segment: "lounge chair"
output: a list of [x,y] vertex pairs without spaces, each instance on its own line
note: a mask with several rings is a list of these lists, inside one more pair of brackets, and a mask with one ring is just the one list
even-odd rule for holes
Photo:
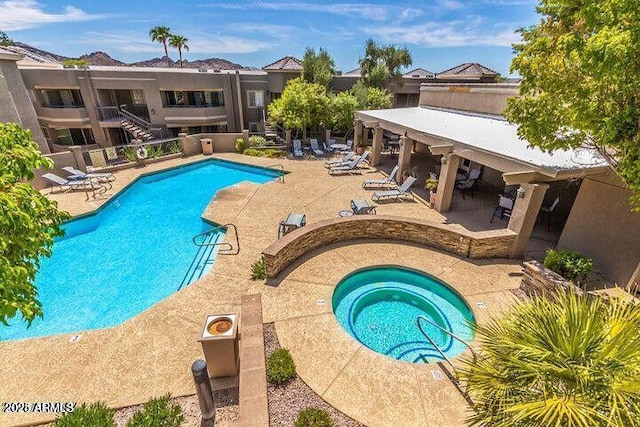
[[313,151],[316,156],[323,156],[324,154],[325,153],[321,150],[319,148],[317,139],[310,139],[311,150]]
[[401,186],[396,189],[385,191],[377,192],[373,194],[372,199],[373,201],[377,201],[381,199],[393,199],[397,200],[402,197],[409,196],[414,200],[414,194],[408,189],[416,182],[416,177],[408,176]]
[[472,197],[474,197],[475,189],[477,186],[477,182],[480,176],[481,172],[478,168],[470,171],[469,176],[465,179],[460,181],[456,181],[455,186],[456,189],[460,189],[462,191],[463,199],[465,199],[465,194],[467,190],[471,190]]
[[75,191],[79,190],[83,191],[90,190],[94,190],[98,187],[107,189],[89,178],[77,180],[69,180],[61,177],[52,173],[44,173],[41,177],[47,180],[52,183],[52,187],[56,185],[60,187],[60,189],[67,191]]
[[350,173],[362,173],[361,171],[360,164],[365,161],[370,153],[367,151],[362,154],[362,155],[351,161],[347,164],[342,166],[335,166],[330,168],[329,171],[330,175]]
[[334,149],[332,146],[332,142],[331,141],[335,142],[335,140],[329,140],[328,144],[323,142],[323,147],[325,152],[329,153],[333,153]]
[[397,181],[396,183],[395,177],[400,167],[396,165],[386,179],[378,180],[365,180],[362,185],[363,189],[386,187],[397,186]]
[[366,200],[362,199],[356,199],[351,201],[351,207],[354,215],[366,215],[368,214],[375,215],[376,211],[377,205],[373,204],[369,204]]
[[351,161],[352,161],[354,156],[356,155],[355,152],[349,152],[345,154],[343,158],[335,160],[328,160],[326,161],[324,166],[327,168],[338,166],[342,166],[346,165]]
[[302,145],[301,140],[295,139],[293,141],[293,153],[294,157],[304,157],[304,154],[302,150]]
[[115,175],[109,172],[105,173],[98,173],[92,172],[86,173],[82,171],[71,166],[67,166],[62,168],[64,170],[69,173],[73,176],[75,180],[80,179],[92,178],[96,178],[100,182],[110,182],[115,180]]

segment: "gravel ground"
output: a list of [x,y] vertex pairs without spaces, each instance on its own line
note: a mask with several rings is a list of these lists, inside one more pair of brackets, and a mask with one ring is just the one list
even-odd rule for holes
[[[267,390],[269,410],[270,426],[275,427],[289,427],[294,425],[294,422],[299,412],[308,407],[314,407],[327,410],[335,424],[336,427],[364,427],[364,425],[350,418],[338,411],[327,403],[304,383],[297,375],[293,380],[282,386],[276,386],[268,383]],[[265,357],[267,357],[280,347],[280,345],[273,324],[264,324]]]

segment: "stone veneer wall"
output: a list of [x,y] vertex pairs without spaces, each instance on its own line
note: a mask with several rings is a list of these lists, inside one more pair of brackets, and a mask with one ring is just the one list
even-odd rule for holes
[[427,245],[462,257],[477,258],[501,258],[508,257],[517,233],[505,229],[477,232],[462,232],[455,230],[451,226],[422,220],[384,215],[364,215],[326,220],[307,225],[288,234],[264,250],[263,255],[266,264],[268,277],[275,277],[285,268],[301,256],[315,249],[334,243],[360,239],[374,239],[397,240]]
[[538,295],[555,291],[561,289],[570,290],[578,294],[582,294],[582,290],[572,282],[565,279],[565,278],[543,266],[543,264],[537,261],[529,261],[523,263],[524,267],[524,275],[522,279],[522,288],[528,296]]

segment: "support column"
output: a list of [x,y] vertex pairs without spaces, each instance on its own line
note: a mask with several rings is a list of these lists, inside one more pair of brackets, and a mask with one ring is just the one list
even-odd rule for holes
[[354,125],[354,144],[357,146],[361,141],[363,133],[363,124],[362,120],[355,120]]
[[383,128],[377,125],[374,129],[373,145],[372,156],[372,166],[379,166],[381,163],[381,154],[383,146]]
[[77,169],[81,169],[80,170],[85,172],[87,171],[87,167],[82,151],[82,147],[78,146],[71,146],[73,147],[69,147],[69,148],[72,153],[74,157]]
[[331,131],[330,129],[326,129],[325,132],[325,141],[327,144],[330,138],[331,140]]
[[405,136],[400,136],[400,146],[398,160],[399,171],[397,176],[401,178],[406,170],[410,170],[411,154],[412,153],[413,141]]
[[455,185],[456,176],[460,163],[460,157],[455,154],[451,153],[442,157],[441,162],[442,165],[440,175],[438,181],[437,194],[434,208],[439,212],[445,212],[449,211]]
[[242,131],[243,138],[246,144],[248,144],[249,140],[249,130],[245,129]]
[[291,129],[286,129],[285,132],[285,141],[289,146],[291,143],[292,132]]
[[523,255],[535,224],[537,216],[542,205],[546,191],[550,184],[540,183],[538,184],[521,184],[512,212],[510,220],[507,228],[517,233],[517,236],[511,251],[510,258],[521,258]]

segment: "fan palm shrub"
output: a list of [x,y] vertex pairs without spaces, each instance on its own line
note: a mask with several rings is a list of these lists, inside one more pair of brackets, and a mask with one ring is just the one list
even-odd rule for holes
[[563,293],[558,293],[518,304],[505,316],[477,328],[482,350],[477,360],[465,359],[461,374],[473,403],[473,413],[468,420],[469,425],[511,427],[550,426],[591,427],[607,426],[616,427],[639,425],[640,415],[640,307],[617,300],[606,302],[600,298]]

